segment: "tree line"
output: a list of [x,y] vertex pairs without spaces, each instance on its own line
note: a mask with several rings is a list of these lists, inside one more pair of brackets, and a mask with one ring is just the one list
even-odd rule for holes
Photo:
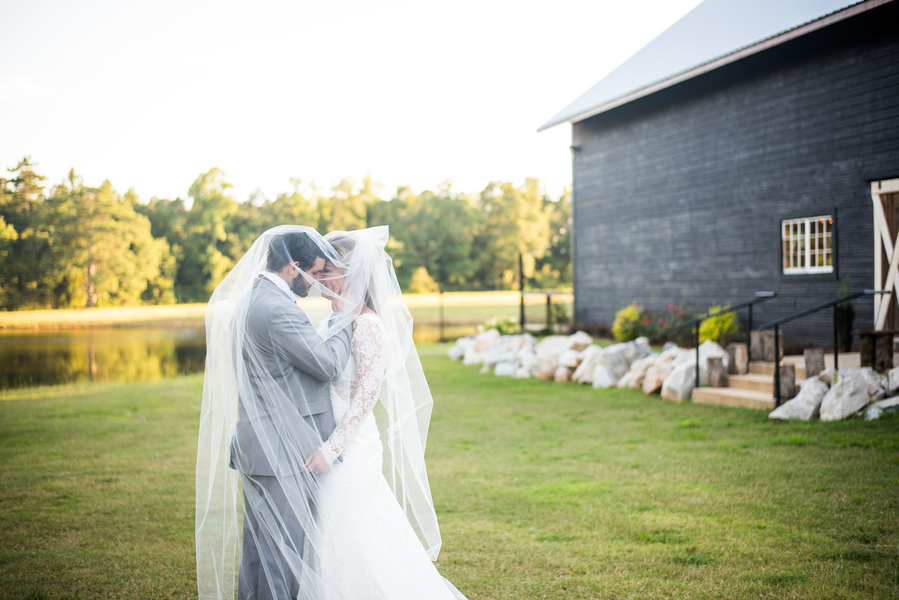
[[49,185],[27,156],[0,179],[0,310],[203,302],[261,233],[281,223],[309,225],[321,232],[390,225],[389,250],[402,288],[409,292],[509,289],[517,286],[519,252],[523,257],[527,285],[538,289],[570,285],[570,193],[566,189],[556,201],[545,194],[538,179],[527,178],[523,185],[493,181],[477,194],[458,193],[447,183],[417,195],[407,186],[398,188],[391,198],[381,198],[377,185],[368,176],[358,185],[347,177],[326,191],[292,178],[291,189],[270,200],[256,193],[242,203],[236,200],[223,172],[216,167],[196,177],[185,198],[141,200],[132,189],[120,195],[108,180],[97,187],[88,187],[73,169],[62,183]]

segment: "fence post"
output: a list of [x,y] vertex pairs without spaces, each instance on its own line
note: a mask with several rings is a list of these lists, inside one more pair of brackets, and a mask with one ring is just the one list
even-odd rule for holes
[[525,309],[524,290],[525,284],[524,284],[523,261],[523,256],[521,252],[519,252],[518,262],[519,264],[519,277],[520,299],[520,327],[523,334],[525,327]]
[[552,319],[552,314],[551,295],[548,291],[546,294],[546,326],[547,330],[551,333],[555,333],[554,326]]
[[748,319],[747,342],[747,355],[751,357],[751,353],[752,343],[751,337],[753,317],[753,306],[751,303],[748,308]]
[[838,320],[837,303],[833,307],[833,328],[834,350],[834,369],[838,371],[839,340],[838,339]]
[[700,351],[699,347],[700,345],[700,322],[695,323],[695,342],[696,352],[695,375],[695,388],[700,387],[700,359],[699,355]]
[[780,350],[779,345],[779,325],[774,325],[774,334],[775,354],[774,358],[775,368],[775,387],[776,397],[775,408],[779,407],[781,402],[780,373],[780,361],[779,354]]
[[444,304],[444,294],[443,290],[440,290],[439,294],[440,322],[440,337],[439,341],[444,343],[445,339],[445,327]]

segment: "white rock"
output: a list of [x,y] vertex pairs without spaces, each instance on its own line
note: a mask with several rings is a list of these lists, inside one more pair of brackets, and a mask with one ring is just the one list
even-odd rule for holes
[[864,418],[866,421],[870,421],[878,419],[883,416],[884,410],[878,407],[874,406],[869,406],[864,414]]
[[824,383],[829,387],[833,385],[837,381],[839,377],[837,372],[834,368],[826,369],[817,375],[816,379]]
[[891,397],[877,402],[872,405],[873,406],[880,408],[884,410],[891,409],[895,410],[899,409],[899,397]]
[[568,337],[569,341],[568,348],[579,352],[590,346],[593,342],[592,337],[584,331],[578,331]]
[[584,384],[593,384],[593,375],[596,367],[599,363],[599,359],[603,357],[602,348],[596,345],[592,345],[584,349],[580,354],[580,364],[572,376],[572,380]]
[[569,349],[562,352],[559,356],[558,363],[559,365],[568,367],[574,370],[579,366],[579,352],[572,349]]
[[474,344],[471,344],[465,351],[463,359],[463,364],[468,365],[480,364],[482,361],[481,355],[475,348]]
[[490,366],[484,365],[483,365],[481,369],[480,368],[479,373],[488,373],[490,372],[492,368]]
[[616,386],[620,389],[633,388],[640,387],[634,384],[639,374],[629,371],[618,380]]
[[469,347],[474,345],[474,336],[467,336],[462,338],[457,339],[455,344],[448,350],[448,355],[453,361],[461,360],[464,356],[466,351]]
[[519,379],[523,379],[532,377],[533,373],[529,369],[524,367],[519,367],[516,371],[513,376],[514,378]]
[[769,420],[788,420],[792,419],[810,421],[818,416],[822,401],[828,391],[828,384],[813,378],[806,381],[802,387],[800,392],[796,397],[781,405],[769,414]]
[[665,342],[662,349],[663,350],[663,354],[667,351],[674,348],[678,348],[677,344],[674,342],[668,341],[670,342]]
[[864,379],[869,397],[869,403],[877,402],[885,397],[889,382],[888,377],[879,374],[870,367],[856,368],[841,369],[839,373],[841,377],[859,377]]
[[479,353],[483,352],[493,344],[493,342],[501,337],[499,331],[495,329],[491,329],[480,333],[475,337],[474,349]]
[[629,370],[630,362],[625,357],[628,351],[629,346],[625,343],[619,343],[602,349],[602,355],[610,369],[615,373],[616,377],[620,378]]
[[833,421],[845,419],[863,408],[869,403],[868,386],[865,378],[857,376],[841,376],[831,387],[823,399],[820,409],[820,417],[822,421]]
[[651,394],[660,391],[663,384],[672,371],[671,367],[667,362],[659,360],[649,367],[645,374],[642,385],[643,391],[647,394]]
[[[707,362],[709,358],[722,358],[722,363],[726,371],[728,365],[729,359],[727,351],[722,347],[711,340],[707,340],[700,345],[699,349],[700,365],[701,369],[707,369]],[[695,368],[696,354],[696,350],[692,349],[683,353],[679,354],[677,358],[672,361],[672,367],[675,368],[687,363],[693,363]]]
[[568,348],[569,341],[568,336],[547,336],[537,344],[535,351],[537,357],[539,369],[539,375],[541,379],[549,380],[553,379],[558,365],[558,358],[561,353]]
[[675,345],[664,350],[659,356],[659,360],[666,362],[670,364],[675,360],[682,354],[688,352],[688,351]]
[[559,366],[554,374],[554,380],[558,383],[562,383],[570,381],[573,370],[568,367],[563,366]]
[[[663,399],[674,402],[681,402],[687,400],[691,397],[695,379],[695,365],[691,364],[683,364],[673,368],[671,374],[664,380],[661,390],[661,395]],[[708,380],[707,369],[700,365],[700,379]]]
[[629,377],[629,382],[628,387],[634,388],[638,388],[642,387],[646,372],[657,362],[657,356],[648,356],[637,360],[632,363],[630,369],[627,374]]
[[899,390],[899,366],[890,370],[887,375],[888,379],[888,387],[890,396],[896,395]]
[[506,376],[510,377],[515,374],[519,367],[518,363],[513,361],[501,361],[496,364],[494,372],[496,376]]
[[597,364],[592,375],[592,385],[594,389],[604,389],[616,386],[617,382],[615,375],[607,366],[601,364]]

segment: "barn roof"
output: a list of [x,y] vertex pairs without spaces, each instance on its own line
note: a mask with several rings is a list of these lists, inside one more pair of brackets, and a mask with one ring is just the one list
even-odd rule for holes
[[577,122],[784,42],[886,3],[891,0],[706,0],[695,8],[543,125],[541,130],[566,122]]

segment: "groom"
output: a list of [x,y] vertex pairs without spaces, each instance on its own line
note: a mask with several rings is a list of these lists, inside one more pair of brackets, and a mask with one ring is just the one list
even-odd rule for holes
[[268,250],[266,269],[254,282],[246,300],[246,331],[234,331],[233,353],[239,390],[239,416],[231,448],[231,467],[239,471],[243,487],[245,508],[242,551],[238,589],[238,600],[297,598],[300,591],[299,577],[306,531],[316,500],[317,481],[302,463],[335,429],[329,384],[343,372],[351,352],[351,326],[325,339],[318,335],[303,310],[296,304],[294,296],[307,297],[310,286],[301,270],[312,279],[320,279],[326,259],[317,243],[306,232],[290,232],[274,236]]

